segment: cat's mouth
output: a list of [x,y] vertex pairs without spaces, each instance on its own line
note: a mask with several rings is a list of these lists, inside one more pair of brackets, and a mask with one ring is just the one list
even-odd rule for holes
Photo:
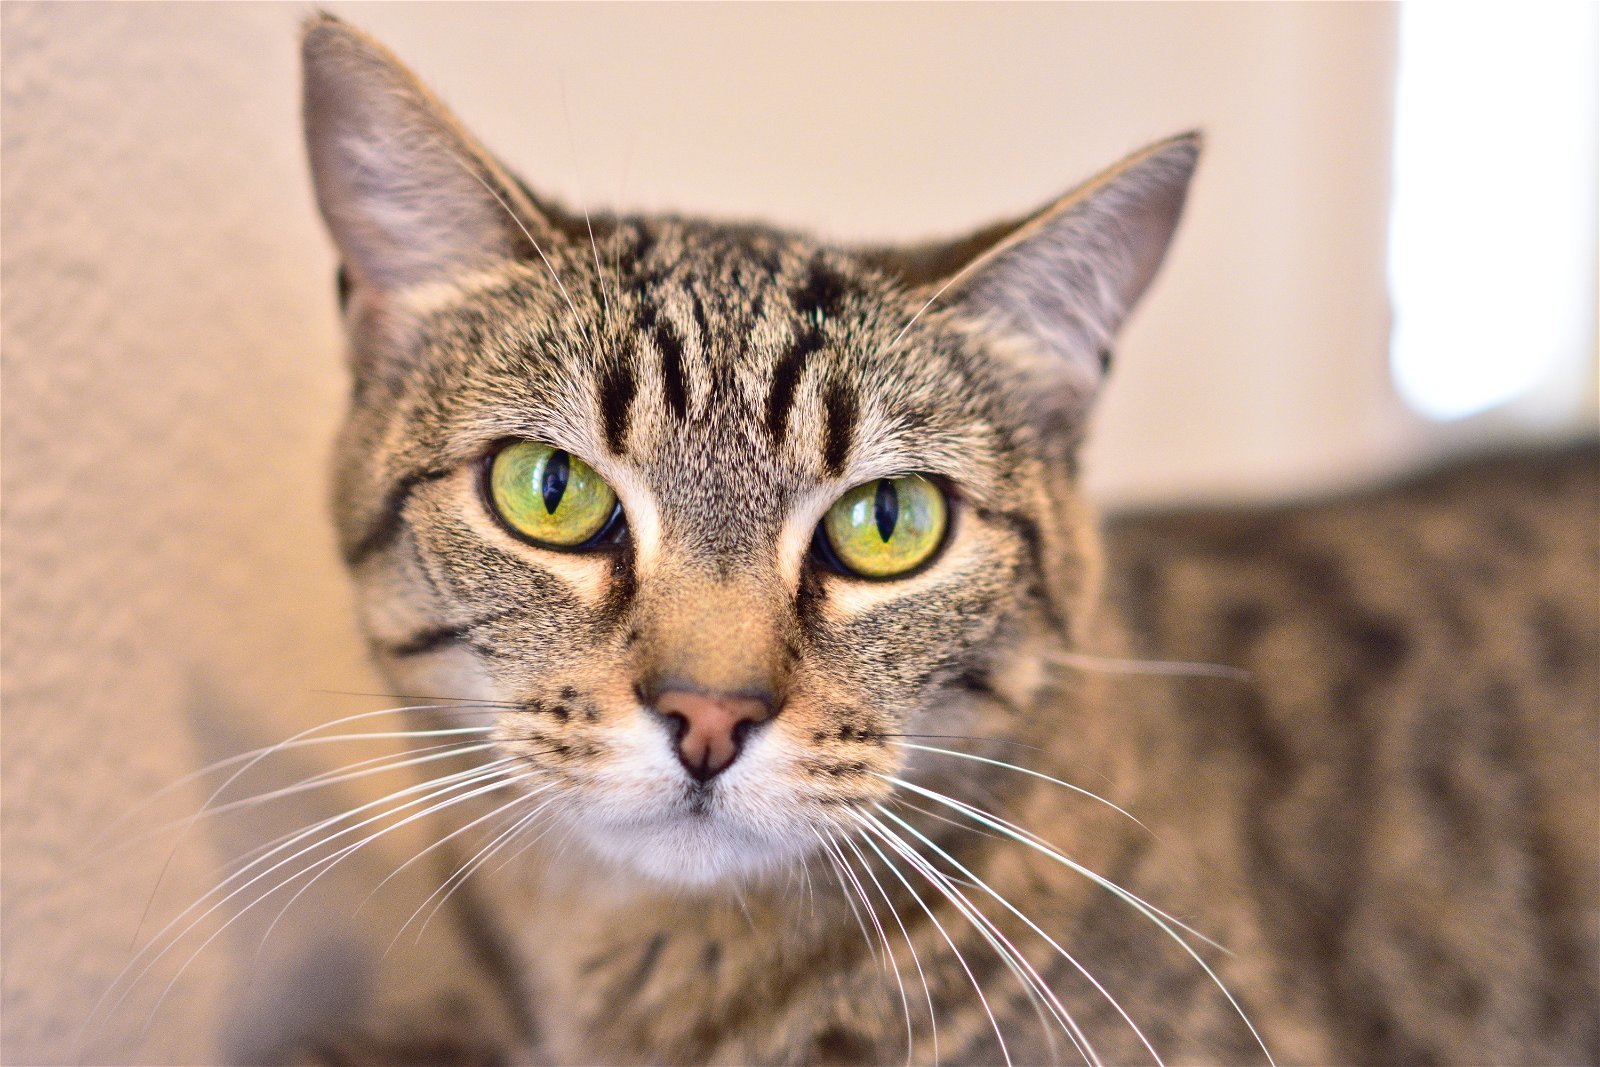
[[579,819],[580,837],[602,859],[649,880],[676,886],[703,887],[755,877],[801,860],[812,850],[799,823],[787,829],[755,825],[720,802],[715,788],[699,788],[686,795],[675,811],[632,822],[615,822]]
[[818,826],[832,821],[839,813],[823,804],[788,746],[769,737],[754,745],[724,773],[700,782],[685,774],[665,746],[643,737],[566,796],[560,806],[576,840],[608,863],[652,882],[687,887],[701,887],[756,878],[792,867],[819,848]]

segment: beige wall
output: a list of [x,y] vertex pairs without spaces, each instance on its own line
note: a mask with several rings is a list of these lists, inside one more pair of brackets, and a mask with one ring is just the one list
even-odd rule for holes
[[[3,752],[3,1045],[6,1063],[70,1058],[199,1060],[246,1053],[280,1014],[344,1011],[360,993],[362,945],[386,942],[400,917],[380,909],[350,922],[347,906],[403,849],[354,872],[331,897],[293,914],[259,965],[252,939],[225,933],[201,957],[142,1038],[143,1011],[172,968],[164,960],[118,1019],[73,1051],[76,1025],[119,967],[172,839],[90,848],[116,815],[189,769],[333,717],[383,705],[322,690],[371,690],[325,518],[326,454],[344,390],[331,288],[332,256],[313,216],[298,140],[294,28],[302,6],[10,5],[3,9]],[[578,200],[767,217],[850,238],[912,237],[955,230],[1041,202],[1140,143],[1198,125],[1211,145],[1168,272],[1126,335],[1090,464],[1094,484],[1109,499],[1276,492],[1341,481],[1413,457],[1430,444],[1387,392],[1381,262],[1394,13],[1383,5],[729,7],[332,5],[407,55],[469,122],[534,184]],[[264,833],[298,826],[312,809],[280,805],[256,824],[186,838],[151,909],[157,925],[213,882],[215,863]],[[119,841],[204,799],[191,787],[137,817]],[[324,752],[288,761],[281,781],[341,762]]]

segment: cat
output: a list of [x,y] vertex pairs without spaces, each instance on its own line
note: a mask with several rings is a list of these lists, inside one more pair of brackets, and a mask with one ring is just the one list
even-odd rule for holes
[[480,730],[475,763],[431,780],[426,804],[470,812],[491,835],[451,859],[457,908],[485,967],[459,1002],[297,1038],[298,1055],[326,1062],[821,1063],[1262,1062],[1593,1062],[1600,1057],[1596,1018],[1597,498],[1595,449],[1472,465],[1363,495],[1263,510],[1121,517],[1102,535],[1077,486],[1075,461],[1119,326],[1161,265],[1202,147],[1195,133],[1152,144],[1037,212],[948,243],[850,249],[758,225],[576,214],[538,196],[503,167],[384,47],[336,18],[316,15],[304,29],[305,125],[317,202],[337,247],[354,392],[337,448],[336,520],[372,653],[397,692],[441,695],[418,719],[436,729]]

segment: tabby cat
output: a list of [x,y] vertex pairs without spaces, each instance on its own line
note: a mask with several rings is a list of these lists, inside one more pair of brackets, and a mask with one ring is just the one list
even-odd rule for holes
[[314,18],[304,35],[306,130],[318,203],[337,245],[355,391],[337,457],[337,522],[373,653],[399,693],[439,696],[425,724],[483,731],[473,763],[430,780],[425,801],[489,832],[452,859],[453,895],[485,963],[482,980],[456,1005],[305,1037],[297,1054],[330,1062],[408,1061],[621,1063],[1576,1062],[1600,1058],[1596,1016],[1598,458],[1593,448],[1471,466],[1360,497],[1260,511],[1115,520],[1102,566],[1096,523],[1075,486],[1075,458],[1117,329],[1162,262],[1201,148],[1197,134],[1155,143],[1034,214],[944,245],[842,248],[776,229],[667,217],[585,217],[538,198],[504,168],[380,45],[331,17]]

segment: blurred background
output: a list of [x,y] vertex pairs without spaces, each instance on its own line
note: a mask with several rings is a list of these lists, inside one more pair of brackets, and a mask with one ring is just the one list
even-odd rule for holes
[[[328,4],[396,49],[489,145],[538,189],[578,204],[758,217],[851,241],[953,234],[1039,205],[1145,142],[1199,126],[1208,150],[1165,272],[1125,332],[1085,465],[1091,489],[1107,507],[1289,498],[1377,480],[1461,452],[1593,434],[1596,423],[1596,6],[1566,5],[1203,4],[741,6]],[[329,245],[314,214],[299,136],[296,30],[304,5],[6,4],[0,10],[4,105],[0,170],[3,672],[0,766],[0,1060],[206,1063],[260,1054],[282,1021],[361,1010],[386,942],[427,889],[394,891],[351,920],[355,902],[415,848],[400,840],[344,866],[287,918],[258,956],[259,924],[220,929],[146,1025],[151,1003],[227,908],[151,969],[123,1005],[82,1023],[140,943],[216,882],[222,860],[363,797],[356,787],[177,836],[140,836],[199,807],[212,786],[194,782],[134,807],[194,768],[382,702],[360,647],[327,519],[327,456],[345,392]],[[263,790],[380,750],[299,755],[251,780]]]

